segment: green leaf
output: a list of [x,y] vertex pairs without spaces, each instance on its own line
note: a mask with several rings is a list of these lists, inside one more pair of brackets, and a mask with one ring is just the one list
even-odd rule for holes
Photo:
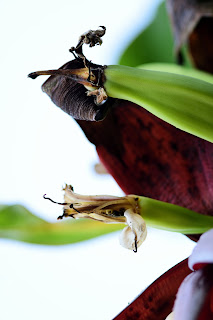
[[[116,66],[108,66],[105,71],[106,80],[105,84],[105,88],[109,96],[131,101],[143,107],[158,117],[180,129],[212,142],[213,142],[213,90],[212,77],[209,75],[205,77],[206,81],[200,80],[199,77],[204,80],[204,72],[194,71],[194,76],[192,77],[174,73],[141,69],[115,65]],[[196,73],[197,78],[194,77]]]
[[4,238],[38,244],[51,245],[61,245],[74,243],[86,240],[118,230],[123,228],[123,225],[117,224],[106,224],[96,221],[86,219],[84,220],[75,220],[67,217],[67,220],[54,223],[50,223],[34,215],[21,205],[14,205],[10,206],[4,205],[6,206],[0,206],[0,238]]
[[167,12],[165,6],[165,1],[159,7],[155,17],[152,23],[144,30],[141,33],[129,46],[125,51],[120,59],[119,64],[123,65],[132,66],[132,67],[137,66],[141,64],[155,62],[175,62],[174,56],[173,43],[173,37],[171,32],[171,28]]

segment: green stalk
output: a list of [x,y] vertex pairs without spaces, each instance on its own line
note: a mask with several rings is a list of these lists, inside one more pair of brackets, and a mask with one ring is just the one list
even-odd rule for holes
[[141,216],[143,217],[148,226],[164,230],[183,233],[184,234],[201,234],[212,228],[213,228],[213,217],[200,214],[191,210],[175,205],[168,203],[144,197],[139,197],[139,204]]
[[213,86],[210,76],[201,78],[206,80],[205,81],[198,78],[167,72],[148,70],[116,65],[114,66],[108,66],[105,71],[106,80],[105,87],[108,95],[112,97],[131,101],[143,107],[158,117],[180,129],[195,135],[208,141],[213,142]]

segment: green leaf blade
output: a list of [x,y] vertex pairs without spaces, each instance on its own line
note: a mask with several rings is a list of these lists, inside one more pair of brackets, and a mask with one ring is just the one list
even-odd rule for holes
[[135,67],[141,64],[153,62],[175,62],[174,54],[173,49],[173,38],[172,34],[169,19],[164,1],[159,7],[153,20],[130,44],[126,50],[125,50],[120,59],[119,64],[124,65]]
[[0,207],[0,238],[10,239],[20,241],[37,244],[48,245],[62,245],[74,243],[90,239],[122,229],[124,225],[116,224],[111,224],[107,225],[100,222],[88,220],[73,220],[68,218],[67,220],[54,223],[50,223],[34,215],[22,206],[16,205],[11,206],[4,206]]

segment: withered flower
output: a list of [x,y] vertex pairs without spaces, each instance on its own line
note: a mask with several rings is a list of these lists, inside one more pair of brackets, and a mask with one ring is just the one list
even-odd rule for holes
[[[87,195],[81,195],[74,192],[72,186],[66,185],[64,189],[64,203],[58,203],[64,205],[64,211],[63,215],[58,217],[58,219],[62,219],[65,217],[71,217],[76,219],[83,218],[87,218],[109,223],[123,223],[127,225],[120,235],[120,244],[124,247],[132,250],[136,253],[138,248],[146,238],[147,232],[145,221],[141,216],[139,212],[139,199],[137,196],[131,195],[119,197],[104,195],[95,196]],[[45,196],[43,197],[53,202],[56,202]]]
[[90,47],[94,47],[96,45],[101,45],[102,43],[102,39],[100,38],[104,36],[106,31],[106,27],[104,26],[100,26],[101,29],[93,30],[91,30],[91,29],[84,33],[79,37],[79,41],[75,48],[73,46],[70,50],[71,52],[75,51],[74,52],[80,48],[81,48],[84,43],[87,44],[89,44]]
[[99,121],[104,119],[109,108],[115,103],[115,99],[109,98],[104,88],[105,77],[104,74],[105,66],[94,64],[87,60],[83,53],[82,48],[83,44],[89,44],[90,48],[96,45],[101,45],[102,41],[101,37],[105,34],[106,28],[102,25],[100,30],[90,30],[82,35],[80,37],[77,45],[69,50],[74,55],[75,59],[68,62],[58,69],[54,70],[39,71],[33,72],[28,75],[30,78],[34,79],[41,75],[52,75],[44,83],[42,86],[42,90],[49,96],[54,103],[64,111],[76,119],[91,121]]
[[89,67],[85,66],[83,60],[79,59],[75,59],[68,62],[57,70],[38,71],[30,74],[28,76],[34,79],[40,75],[52,75],[44,83],[42,86],[42,90],[49,96],[54,103],[64,111],[76,119],[95,121],[101,120],[105,117],[109,107],[113,102],[113,98],[108,98],[103,85],[104,81],[104,66],[97,65],[89,62]]

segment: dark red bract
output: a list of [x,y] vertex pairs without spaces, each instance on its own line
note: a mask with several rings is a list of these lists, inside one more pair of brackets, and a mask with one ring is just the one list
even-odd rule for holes
[[135,319],[140,320],[164,320],[172,310],[176,295],[178,289],[181,283],[187,275],[191,273],[191,271],[188,267],[187,259],[180,263],[169,270],[159,278],[145,290],[142,294],[113,320],[131,320]]
[[126,194],[136,194],[179,205],[207,215],[213,215],[213,144],[178,129],[163,121],[145,110],[141,107],[127,101],[117,100],[117,104],[110,111],[106,118],[99,123],[82,121],[78,122],[89,140],[96,145],[98,154],[102,162],[109,172],[115,179],[119,185]]

